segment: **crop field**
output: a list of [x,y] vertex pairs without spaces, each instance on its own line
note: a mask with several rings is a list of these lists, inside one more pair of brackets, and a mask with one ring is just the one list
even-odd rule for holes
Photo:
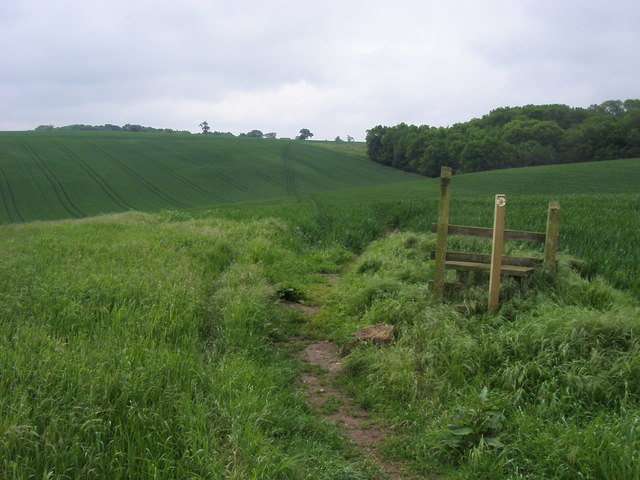
[[343,151],[323,147],[321,142],[300,142],[279,140],[169,134],[94,132],[2,132],[0,136],[0,190],[2,194],[0,224],[26,221],[85,217],[99,214],[132,210],[153,211],[170,208],[181,209],[285,196],[292,197],[327,190],[412,180],[416,177],[390,169],[369,164],[359,145]]
[[[451,223],[487,227],[492,227],[493,204],[495,193],[505,193],[509,200],[506,217],[507,228],[534,231],[545,231],[548,201],[559,200],[561,205],[561,233],[560,250],[583,260],[582,272],[589,277],[602,276],[619,288],[631,289],[640,295],[640,219],[640,159],[611,161],[502,170],[454,176],[452,182]],[[410,182],[339,190],[300,197],[294,201],[287,197],[187,212],[167,212],[180,218],[197,218],[211,215],[237,219],[255,219],[275,216],[299,224],[306,225],[311,235],[317,235],[356,250],[364,248],[371,240],[390,230],[409,230],[417,232],[429,232],[431,223],[437,222],[439,179],[420,179]]]
[[[381,444],[381,459],[401,465],[407,479],[640,480],[640,254],[640,159],[487,172],[453,177],[451,222],[490,227],[494,194],[508,194],[507,229],[544,230],[548,200],[562,203],[559,274],[537,273],[518,287],[504,280],[499,314],[487,314],[485,279],[481,275],[443,304],[435,303],[427,286],[434,273],[429,254],[436,241],[428,226],[436,220],[439,179],[422,179],[368,164],[359,146],[246,139],[211,139],[199,137],[73,134],[68,136],[1,135],[0,188],[5,217],[0,228],[0,478],[113,479],[143,478],[384,480],[380,465],[364,457],[333,423],[307,402],[300,378],[306,367],[298,360],[301,340],[334,342],[343,353],[336,385],[367,411],[375,423],[391,433]],[[352,344],[351,332],[383,321],[395,327],[391,345]],[[309,316],[280,302],[283,291],[291,291],[316,312]],[[79,219],[108,206],[114,210],[147,209]],[[541,252],[515,243],[507,247],[529,255]],[[488,244],[471,240],[463,248],[487,248]],[[331,398],[320,409],[330,411],[341,399]],[[66,220],[28,221],[59,216]]]

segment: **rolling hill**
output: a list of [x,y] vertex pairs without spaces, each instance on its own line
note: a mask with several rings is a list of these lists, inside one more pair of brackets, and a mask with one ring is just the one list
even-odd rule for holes
[[291,197],[324,191],[415,180],[415,176],[373,164],[366,159],[363,144],[339,148],[319,142],[312,142],[194,135],[117,132],[1,132],[0,137],[0,190],[2,197],[0,224],[41,220],[85,217],[99,214],[132,210],[153,211],[170,208],[183,209],[279,197]]

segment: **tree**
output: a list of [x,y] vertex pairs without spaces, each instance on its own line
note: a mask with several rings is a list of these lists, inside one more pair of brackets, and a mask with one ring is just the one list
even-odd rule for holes
[[348,142],[352,142],[354,141],[354,137],[353,137],[349,135],[347,135],[347,140]]
[[262,131],[254,129],[246,134],[247,137],[260,138],[261,138],[264,136]]
[[337,136],[334,141],[337,142],[343,142],[343,141],[340,136]]
[[623,115],[625,110],[623,101],[618,100],[607,100],[599,105],[595,104],[590,106],[588,109],[597,113],[602,113],[619,117]]
[[304,128],[299,131],[300,135],[296,137],[296,140],[305,140],[309,138],[313,137],[313,133],[311,133],[308,129]]
[[275,139],[277,135],[276,132],[269,132],[264,134],[264,138],[266,138]]
[[198,125],[202,128],[202,133],[204,134],[208,134],[210,130],[210,128],[207,121],[204,121]]

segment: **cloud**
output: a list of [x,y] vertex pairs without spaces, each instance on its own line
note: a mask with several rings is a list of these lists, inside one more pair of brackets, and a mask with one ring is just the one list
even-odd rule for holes
[[310,128],[318,139],[350,135],[362,140],[366,129],[379,124],[410,123],[444,125],[467,120],[500,106],[533,103],[566,103],[582,107],[611,98],[637,98],[638,65],[634,60],[640,41],[640,34],[633,24],[640,11],[635,1],[519,0],[513,2],[457,0],[447,2],[400,0],[396,2],[327,0],[313,6],[291,1],[260,2],[249,0],[231,2],[187,0],[181,2],[112,0],[108,2],[26,0],[0,3],[0,40],[6,47],[0,53],[3,70],[0,76],[0,129],[30,129],[42,123],[134,123],[196,131],[205,118],[213,128],[237,133],[257,128],[293,137],[301,127]]

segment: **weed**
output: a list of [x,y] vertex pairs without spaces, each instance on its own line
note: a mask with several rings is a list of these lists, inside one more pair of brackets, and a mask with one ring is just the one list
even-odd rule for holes
[[277,290],[277,295],[280,300],[289,302],[298,303],[304,298],[304,296],[301,291],[297,288],[292,286],[282,287]]
[[505,446],[500,437],[504,434],[503,423],[505,419],[503,412],[489,403],[488,398],[488,391],[485,386],[480,392],[478,405],[474,407],[457,407],[455,414],[447,426],[447,430],[441,441],[446,453],[454,459],[458,459],[467,452],[473,449],[482,449],[490,447],[500,449]]

